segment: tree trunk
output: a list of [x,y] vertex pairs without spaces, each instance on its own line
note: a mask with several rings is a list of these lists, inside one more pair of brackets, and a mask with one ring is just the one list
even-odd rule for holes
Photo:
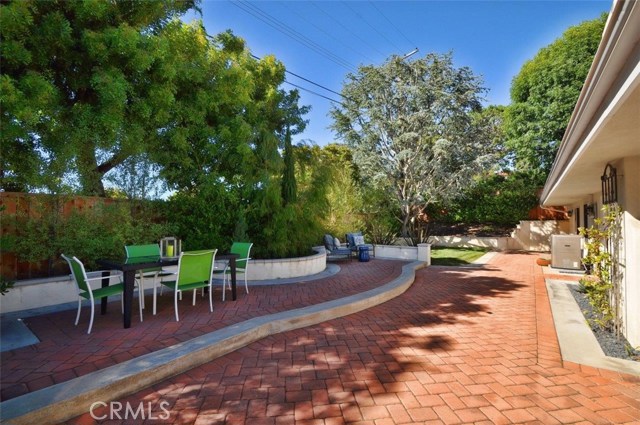
[[78,168],[80,176],[80,183],[82,187],[82,194],[89,196],[94,196],[105,197],[106,195],[102,179],[104,173],[99,172],[97,162],[93,149],[82,149],[78,156]]
[[402,207],[403,218],[402,216],[402,225],[401,234],[404,239],[410,238],[409,229],[409,223],[411,216],[410,212],[410,208],[408,205],[404,207]]

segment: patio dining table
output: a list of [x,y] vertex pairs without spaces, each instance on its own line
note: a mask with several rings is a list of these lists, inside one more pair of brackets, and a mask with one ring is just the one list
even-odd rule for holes
[[[130,328],[131,322],[133,299],[133,293],[135,282],[135,274],[139,270],[178,265],[179,257],[164,258],[156,256],[148,257],[137,257],[109,259],[101,259],[97,261],[100,266],[110,270],[119,270],[123,272],[124,290],[123,296],[124,312],[123,316],[124,328]],[[216,254],[216,261],[221,260],[228,260],[231,273],[232,300],[237,300],[236,281],[236,264],[237,254],[229,253]],[[109,286],[110,277],[110,271],[103,271],[102,287]],[[101,305],[101,314],[105,314],[107,307],[107,297],[103,297]]]

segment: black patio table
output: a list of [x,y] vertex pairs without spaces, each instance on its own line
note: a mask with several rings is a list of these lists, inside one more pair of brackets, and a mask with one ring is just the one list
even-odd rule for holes
[[[135,272],[139,270],[178,265],[178,257],[168,258],[163,258],[156,256],[149,257],[137,257],[113,259],[101,259],[97,261],[100,266],[109,269],[121,270],[123,272],[124,288],[123,298],[124,310],[123,320],[124,322],[124,328],[130,328],[133,302],[133,293],[135,282]],[[229,252],[215,255],[215,261],[222,260],[228,260],[230,264],[232,292],[232,300],[236,300],[237,296],[236,287],[236,259],[240,256]],[[103,271],[102,287],[109,286],[109,271]],[[107,306],[107,297],[103,297],[101,304],[101,314],[105,314]]]

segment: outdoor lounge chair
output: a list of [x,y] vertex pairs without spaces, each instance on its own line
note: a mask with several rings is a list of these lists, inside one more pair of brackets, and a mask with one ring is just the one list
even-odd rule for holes
[[359,247],[366,246],[371,255],[375,257],[375,249],[374,245],[365,243],[364,238],[361,232],[354,232],[352,233],[348,233],[344,236],[347,242],[347,247],[351,252],[353,254],[357,256],[359,252]]
[[324,239],[324,245],[327,255],[327,260],[340,259],[351,259],[351,251],[347,248],[342,245],[336,238],[329,234],[325,234]]

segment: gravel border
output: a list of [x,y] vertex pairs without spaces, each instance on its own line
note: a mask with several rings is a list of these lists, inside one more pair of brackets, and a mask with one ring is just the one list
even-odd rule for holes
[[586,295],[578,291],[578,285],[568,285],[572,294],[585,318],[589,324],[591,329],[602,349],[607,356],[628,360],[636,361],[640,361],[640,351],[636,349],[632,348],[624,336],[621,336],[617,339],[613,333],[602,329],[597,326],[592,326],[588,321],[595,317],[592,306],[590,304]]

